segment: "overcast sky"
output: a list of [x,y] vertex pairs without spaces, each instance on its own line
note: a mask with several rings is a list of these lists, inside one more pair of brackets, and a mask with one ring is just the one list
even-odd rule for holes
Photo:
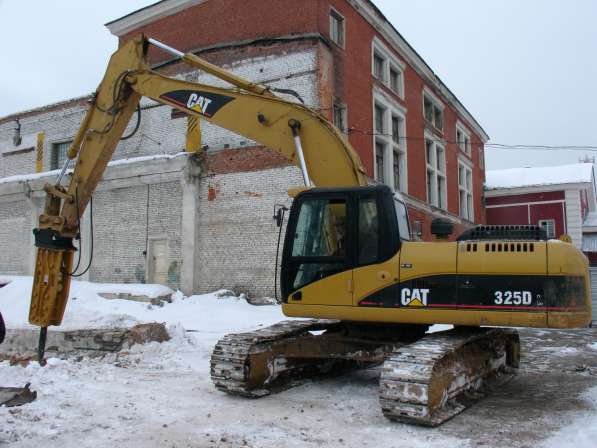
[[[597,1],[591,0],[374,0],[380,9],[476,118],[490,136],[492,143],[560,146],[581,145],[597,146],[597,25]],[[155,2],[155,0],[105,0],[94,2],[75,0],[0,0],[0,47],[3,61],[0,72],[0,116],[87,94],[94,90],[101,79],[109,56],[117,46],[117,41],[103,25],[134,10]],[[486,148],[488,169],[523,166],[553,165],[578,162],[579,157],[597,154],[589,151],[498,150]]]

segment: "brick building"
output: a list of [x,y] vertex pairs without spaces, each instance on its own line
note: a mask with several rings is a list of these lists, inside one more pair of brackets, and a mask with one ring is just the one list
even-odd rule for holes
[[[454,222],[457,233],[472,222],[484,222],[483,189],[484,174],[483,147],[488,138],[481,126],[373,4],[367,0],[318,0],[265,2],[261,0],[164,0],[106,24],[107,28],[123,42],[141,32],[184,51],[189,51],[255,82],[296,91],[308,105],[326,114],[348,136],[373,180],[386,183],[402,194],[408,205],[413,229],[428,240],[430,220],[439,215]],[[236,288],[254,294],[272,294],[276,233],[270,216],[275,203],[287,202],[286,188],[302,184],[299,170],[276,154],[226,130],[202,123],[202,142],[208,149],[201,162],[184,153],[186,119],[165,106],[146,99],[142,101],[143,117],[139,131],[132,139],[121,142],[94,199],[95,255],[89,278],[100,281],[159,281],[194,293],[224,287]],[[64,162],[64,152],[85,112],[86,97],[0,118],[0,223],[8,246],[0,257],[1,273],[31,273],[34,250],[23,256],[23,247],[32,247],[31,229],[42,206],[42,186]],[[150,59],[156,70],[165,74],[209,84],[226,85],[210,76],[193,70],[159,50],[151,48]],[[37,156],[43,162],[42,173],[34,174]],[[44,152],[34,150],[40,131]],[[84,232],[83,255],[89,245],[89,232]],[[88,212],[83,222],[84,229],[90,218]]]

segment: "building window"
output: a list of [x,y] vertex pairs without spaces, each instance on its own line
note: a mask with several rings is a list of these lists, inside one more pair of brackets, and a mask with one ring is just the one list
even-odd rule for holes
[[376,180],[380,183],[385,183],[385,179],[384,175],[385,171],[385,156],[386,148],[382,141],[376,141],[375,146],[376,173]]
[[399,95],[401,95],[401,76],[402,76],[401,72],[392,66],[390,69],[389,73],[390,85],[389,85],[391,90],[392,90]]
[[338,99],[334,99],[333,106],[333,124],[342,132],[347,134],[347,108],[345,104],[341,103]]
[[403,74],[405,65],[395,57],[391,51],[378,39],[374,37],[372,48],[373,59],[372,62],[372,72],[374,77],[395,93],[401,98],[403,98],[404,84]]
[[374,109],[375,113],[375,130],[376,134],[383,134],[385,129],[384,130],[385,115],[386,109],[381,106],[377,104],[376,104]]
[[385,183],[396,191],[407,191],[406,165],[407,161],[405,131],[405,117],[403,111],[399,109],[399,106],[394,105],[381,95],[378,95],[375,100],[374,110],[375,132],[376,164],[376,170],[375,177],[378,182]]
[[340,46],[344,48],[345,36],[345,21],[343,16],[336,11],[332,9],[330,12],[330,34],[331,40]]
[[52,144],[51,151],[51,159],[50,168],[51,170],[60,169],[63,167],[67,159],[67,153],[72,141],[61,142]]
[[464,163],[459,162],[458,180],[459,188],[459,211],[460,217],[472,222],[474,221],[473,198],[472,169]]
[[479,162],[478,161],[480,169],[484,169],[484,147],[482,146],[478,148]]
[[423,98],[424,114],[425,120],[435,127],[438,131],[443,131],[443,105],[435,98],[429,93],[425,91],[423,94]]
[[456,142],[460,150],[466,154],[470,157],[471,155],[471,142],[470,133],[466,131],[464,127],[460,123],[456,123]]
[[546,220],[539,220],[538,225],[546,230],[547,236],[549,239],[553,239],[556,237],[555,228],[555,220],[553,219],[548,219]]
[[443,209],[447,209],[446,168],[445,153],[444,147],[439,144],[430,138],[425,138],[427,174],[427,201],[433,206]]
[[383,57],[379,53],[375,52],[374,51],[373,62],[373,73],[374,77],[383,82],[384,80],[384,75],[385,71],[384,69],[385,65],[385,61]]

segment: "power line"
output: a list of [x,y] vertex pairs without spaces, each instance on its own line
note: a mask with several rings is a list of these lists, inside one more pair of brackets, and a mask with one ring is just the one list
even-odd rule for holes
[[[597,146],[591,145],[540,145],[518,144],[486,143],[483,146],[488,149],[505,150],[512,149],[527,150],[561,150],[584,151],[597,151]],[[350,127],[347,132],[356,132],[367,135],[376,136],[383,136],[390,137],[395,141],[397,139],[411,141],[424,141],[429,139],[425,137],[414,137],[396,136],[390,133],[384,133],[376,132]],[[463,142],[440,139],[444,143],[459,144]]]

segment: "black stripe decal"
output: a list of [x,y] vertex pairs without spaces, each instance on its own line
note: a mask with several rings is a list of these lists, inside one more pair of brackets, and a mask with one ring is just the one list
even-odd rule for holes
[[413,279],[388,286],[362,299],[358,305],[366,307],[403,308],[415,309],[419,307],[440,309],[514,311],[541,312],[563,310],[585,310],[586,293],[584,276],[546,276],[536,275],[522,276],[500,275],[438,275]]
[[160,98],[171,102],[183,108],[197,112],[209,118],[213,117],[219,110],[227,104],[236,98],[204,91],[184,90],[175,90],[160,95]]

